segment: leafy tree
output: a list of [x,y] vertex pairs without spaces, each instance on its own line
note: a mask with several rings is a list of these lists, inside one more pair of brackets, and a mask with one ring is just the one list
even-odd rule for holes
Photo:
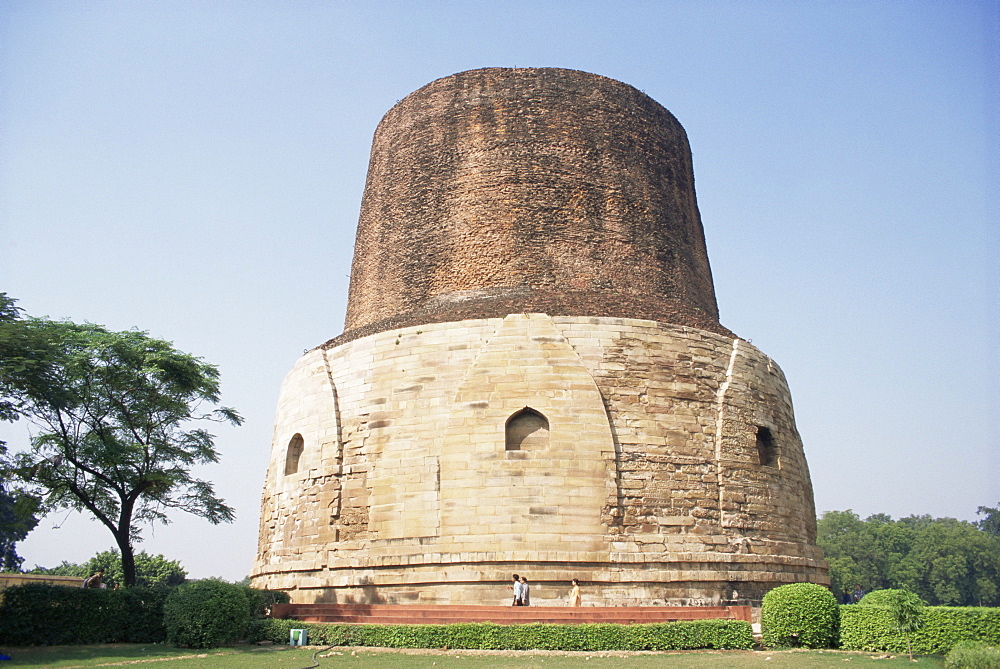
[[97,325],[26,317],[5,325],[29,353],[20,363],[5,360],[0,379],[0,394],[7,409],[37,426],[31,450],[6,459],[6,471],[44,501],[46,510],[67,508],[89,512],[110,530],[121,553],[124,585],[132,586],[137,580],[133,543],[140,539],[139,526],[146,522],[169,522],[167,511],[174,508],[206,518],[213,524],[232,521],[234,511],[215,495],[211,483],[193,477],[190,470],[197,464],[219,461],[212,434],[202,427],[191,427],[204,420],[242,424],[242,419],[233,408],[201,409],[219,403],[219,376],[217,368],[141,331],[114,332]]
[[1000,538],[985,531],[979,525],[950,518],[933,519],[929,516],[912,516],[894,521],[888,516],[880,514],[861,520],[852,510],[826,512],[818,521],[818,544],[823,548],[829,564],[832,583],[835,593],[860,583],[865,591],[898,588],[912,591],[931,605],[1000,605]]
[[[63,561],[61,565],[51,568],[36,567],[28,572],[35,574],[62,575],[86,577],[100,570],[104,571],[103,581],[110,587],[124,584],[124,576],[121,556],[118,551],[109,550],[97,554],[84,564],[78,565]],[[143,551],[134,554],[136,577],[135,586],[173,586],[183,584],[186,580],[187,572],[178,561],[169,560],[162,555],[150,555]]]
[[38,523],[38,519],[36,515],[39,505],[39,501],[37,497],[18,491],[8,492],[5,488],[5,484],[0,481],[0,571],[17,572],[24,560],[16,553],[15,544],[24,539],[27,535]]
[[898,632],[904,633],[907,640],[909,659],[913,661],[911,634],[919,629],[923,622],[921,616],[924,604],[918,596],[911,592],[903,590],[895,590],[888,599],[887,603],[894,629]]
[[64,560],[61,564],[55,567],[48,568],[37,566],[27,571],[28,574],[34,574],[64,576],[69,576],[85,578],[93,573],[89,569],[87,563],[83,564],[78,564],[70,563]]
[[[30,359],[26,355],[25,343],[21,336],[22,330],[16,326],[21,317],[22,310],[16,306],[16,301],[4,292],[0,292],[0,387],[19,382],[23,383],[23,379],[26,375],[24,370],[30,363]],[[16,420],[18,415],[13,403],[4,396],[0,395],[0,420]],[[0,441],[0,448],[6,442]]]
[[1000,536],[1000,503],[998,503],[998,508],[992,508],[984,506],[978,507],[977,514],[986,516],[976,523],[981,530],[995,536]]
[[[23,561],[16,553],[15,544],[24,539],[38,523],[39,499],[21,490],[9,488],[6,480],[0,479],[0,571],[18,571]],[[16,306],[16,301],[0,291],[0,388],[13,383],[28,384],[37,372],[31,355],[35,347],[30,337],[25,337],[17,324],[23,312]],[[0,393],[0,421],[15,420],[18,415],[14,404]],[[0,441],[0,458],[6,453],[5,442]]]

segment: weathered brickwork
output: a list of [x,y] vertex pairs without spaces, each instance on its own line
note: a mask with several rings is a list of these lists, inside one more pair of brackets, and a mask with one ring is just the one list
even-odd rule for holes
[[456,74],[431,83],[403,99],[385,115],[376,131],[358,229],[346,322],[347,332],[367,327],[366,333],[423,322],[454,321],[520,312],[646,318],[714,330],[720,326],[701,222],[696,204],[691,154],[684,129],[668,111],[637,89],[607,78],[574,70],[489,68]]
[[796,581],[829,582],[816,542],[811,482],[784,377],[772,360],[719,323],[684,131],[670,113],[636,89],[602,77],[568,70],[487,68],[438,80],[407,97],[387,114],[377,130],[360,219],[345,332],[303,356],[282,385],[264,494],[254,585],[289,590],[295,602],[503,603],[512,571],[529,575],[534,604],[563,602],[571,578],[583,581],[590,605],[643,605],[757,600],[773,585]]

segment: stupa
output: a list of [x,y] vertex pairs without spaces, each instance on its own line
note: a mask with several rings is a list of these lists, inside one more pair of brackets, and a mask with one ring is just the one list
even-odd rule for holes
[[294,602],[505,604],[512,571],[530,576],[533,604],[561,602],[573,577],[583,582],[588,601],[606,606],[752,602],[779,583],[830,581],[817,545],[812,486],[785,378],[772,359],[721,325],[696,197],[690,149],[683,127],[664,107],[631,86],[592,73],[550,68],[487,68],[438,79],[404,98],[386,114],[376,130],[358,227],[344,333],[301,356],[282,386],[263,497],[259,549],[252,576],[254,586],[288,590]]

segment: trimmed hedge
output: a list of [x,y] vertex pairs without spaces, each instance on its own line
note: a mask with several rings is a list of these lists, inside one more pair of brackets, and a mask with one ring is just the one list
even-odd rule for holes
[[38,584],[26,584],[4,590],[0,610],[0,643],[11,646],[110,643],[149,643],[161,641],[166,637],[163,622],[163,606],[169,592],[168,588],[134,588],[122,590],[90,589]]
[[[961,641],[977,641],[992,645],[1000,645],[1000,608],[976,607],[925,607],[922,614],[923,626],[911,634],[914,654],[945,654]],[[907,650],[906,635],[893,630],[891,616],[887,607],[870,605],[841,605],[840,610],[841,615],[840,646],[844,650],[881,651],[904,654]]]
[[[176,587],[138,587],[119,590],[97,589],[40,584],[26,584],[5,589],[0,600],[0,645],[13,646],[88,644],[101,643],[150,643],[163,642],[167,636],[164,620],[164,603]],[[240,592],[242,605],[249,618],[261,617],[274,602],[288,600],[287,593],[254,589],[243,586],[230,586]]]
[[[252,619],[247,632],[250,642],[268,639],[276,643],[288,643],[289,629],[306,628],[313,643],[383,647],[492,649],[637,650],[724,649],[749,649],[753,647],[752,626],[744,621],[712,620],[640,625],[587,624],[583,625],[536,624],[509,626],[491,624],[421,625],[360,625],[308,624],[292,620]],[[169,594],[178,588],[135,588],[115,591],[32,584],[6,589],[0,607],[0,644],[11,646],[111,643],[149,643],[165,641],[164,604]],[[286,594],[227,586],[241,591],[242,611],[258,613],[275,601],[287,601]],[[199,626],[195,637],[178,640],[186,644],[201,643],[201,636],[211,631]],[[225,595],[236,618],[236,598]],[[242,635],[243,622],[235,621],[235,627],[241,627],[240,635],[225,634],[232,639]],[[197,581],[181,588],[197,585]]]
[[213,647],[238,641],[244,638],[251,618],[250,609],[254,604],[244,592],[245,588],[218,580],[207,579],[184,584],[175,589],[166,600],[164,607],[164,622],[167,632],[167,640],[174,644],[196,648]]
[[834,646],[837,638],[839,618],[839,606],[829,589],[821,585],[809,583],[795,583],[777,587],[767,592],[762,600],[761,625],[764,644],[770,648],[796,647],[811,648],[826,648]]
[[592,651],[625,650],[749,649],[753,648],[752,626],[745,621],[713,620],[631,625],[603,624],[562,625],[550,624],[502,625],[490,623],[469,623],[442,625],[391,625],[308,623],[292,620],[260,620],[251,622],[249,636],[250,642],[267,640],[287,645],[290,629],[307,629],[310,644],[321,645],[408,648],[440,648],[498,650],[569,650]]
[[948,653],[945,659],[945,669],[1000,669],[1000,648],[972,641],[962,641],[955,645]]

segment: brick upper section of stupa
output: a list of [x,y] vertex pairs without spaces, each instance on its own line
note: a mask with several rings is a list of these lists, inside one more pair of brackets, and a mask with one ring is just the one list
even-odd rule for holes
[[460,73],[432,82],[403,99],[385,115],[376,130],[358,228],[344,334],[327,344],[334,345],[386,330],[418,324],[505,316],[510,313],[637,318],[689,326],[731,337],[720,321],[696,198],[690,148],[683,128],[666,109],[637,89],[606,77],[573,70],[546,68],[489,68]]

